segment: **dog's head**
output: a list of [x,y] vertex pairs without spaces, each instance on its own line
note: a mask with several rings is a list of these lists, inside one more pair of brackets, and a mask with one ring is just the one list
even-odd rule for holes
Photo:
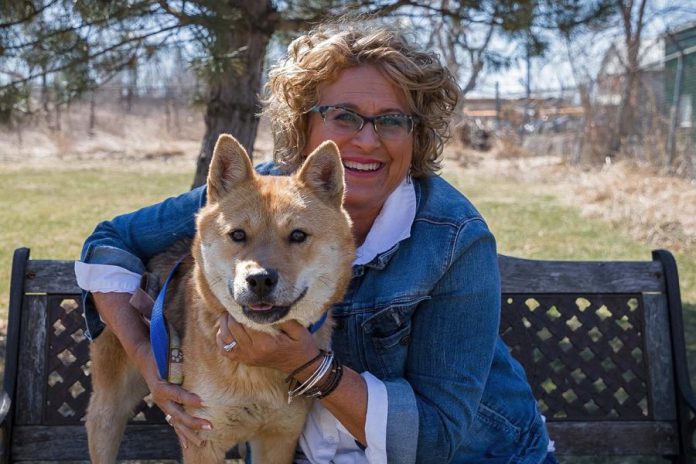
[[255,172],[244,148],[230,135],[221,135],[216,144],[208,178],[208,202],[197,217],[198,234],[193,249],[198,271],[199,286],[207,287],[202,293],[210,292],[238,322],[265,331],[274,323],[294,318],[304,325],[315,323],[330,306],[340,300],[350,277],[354,251],[350,218],[343,207],[344,175],[338,149],[333,142],[325,142],[309,155],[300,170],[292,176],[260,176]]

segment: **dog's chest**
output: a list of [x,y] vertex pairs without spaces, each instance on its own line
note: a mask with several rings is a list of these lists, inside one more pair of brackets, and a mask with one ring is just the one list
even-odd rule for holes
[[302,423],[308,406],[304,400],[296,401],[289,405],[287,401],[287,387],[283,381],[262,381],[244,376],[238,374],[233,378],[212,380],[208,378],[197,382],[192,382],[186,387],[200,396],[206,407],[194,414],[212,421],[214,429],[225,434],[230,433],[236,436],[252,434],[271,425],[276,426],[286,422],[296,422],[300,416]]

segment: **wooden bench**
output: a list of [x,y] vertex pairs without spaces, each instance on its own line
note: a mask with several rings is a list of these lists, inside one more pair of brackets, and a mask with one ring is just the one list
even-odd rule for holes
[[[666,251],[655,251],[651,262],[572,262],[527,260],[500,256],[503,293],[501,334],[517,359],[523,363],[560,455],[661,455],[686,464],[695,453],[694,440],[696,401],[688,377],[677,270],[673,257]],[[88,459],[86,437],[82,421],[90,390],[88,343],[84,336],[79,294],[71,261],[29,260],[29,249],[16,249],[13,263],[4,383],[4,397],[0,405],[2,415],[2,462]],[[157,408],[144,402],[127,430],[121,449],[121,459],[156,459],[177,458],[178,450],[176,439]]]

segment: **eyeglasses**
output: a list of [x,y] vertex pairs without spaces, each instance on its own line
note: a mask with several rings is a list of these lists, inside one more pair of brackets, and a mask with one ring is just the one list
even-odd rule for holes
[[319,113],[321,116],[327,129],[336,134],[343,135],[354,135],[362,130],[366,122],[372,123],[375,132],[382,140],[399,140],[407,137],[412,131],[417,120],[415,117],[399,113],[379,115],[372,117],[365,116],[351,110],[338,106],[328,106],[316,106],[310,109],[309,112]]

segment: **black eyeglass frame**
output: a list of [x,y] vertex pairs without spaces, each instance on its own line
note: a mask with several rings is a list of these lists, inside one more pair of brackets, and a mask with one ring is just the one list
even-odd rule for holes
[[408,121],[409,125],[407,135],[410,135],[419,121],[418,117],[400,113],[389,113],[370,117],[361,114],[351,109],[342,106],[334,105],[317,105],[308,110],[308,113],[319,113],[325,123],[326,121],[326,114],[333,109],[338,109],[346,111],[359,117],[361,121],[360,127],[356,130],[356,134],[360,132],[364,127],[366,123],[371,123],[376,134],[380,135],[376,125],[377,120],[384,117],[395,116],[403,117]]

